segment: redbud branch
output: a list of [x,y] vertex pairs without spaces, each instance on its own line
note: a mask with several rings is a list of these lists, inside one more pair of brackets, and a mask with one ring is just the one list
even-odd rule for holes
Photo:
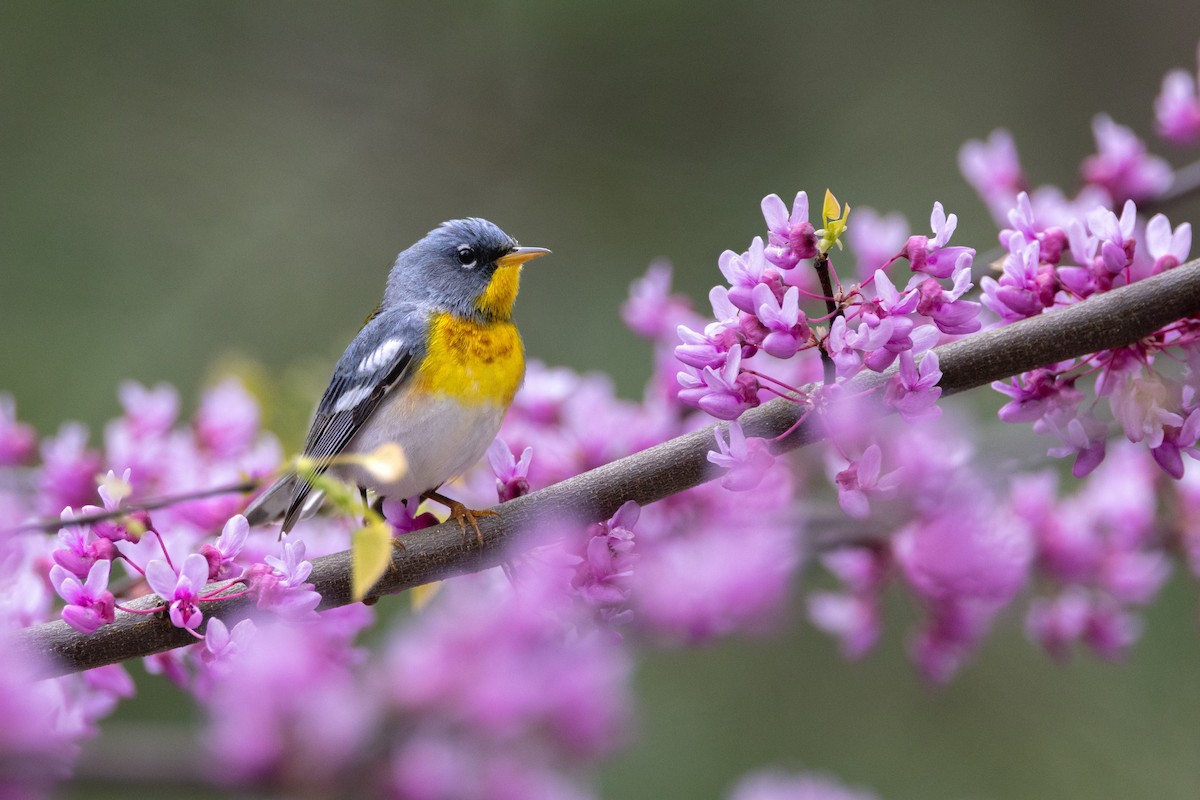
[[145,501],[128,504],[112,510],[99,511],[87,514],[77,514],[65,520],[59,517],[34,520],[0,531],[0,535],[42,531],[46,532],[55,531],[65,526],[90,525],[99,522],[124,518],[137,511],[149,511],[190,501],[210,498],[227,494],[247,493],[256,489],[267,479],[259,478],[201,490],[156,498]]
[[[478,518],[483,545],[463,536],[457,523],[449,522],[404,536],[405,548],[394,550],[387,573],[370,591],[367,601],[456,575],[494,567],[511,555],[510,544],[520,531],[542,524],[588,523],[610,517],[627,499],[646,505],[721,475],[706,459],[715,442],[711,425],[496,507],[497,516]],[[1053,363],[1099,351],[1129,345],[1179,319],[1200,313],[1200,259],[1165,273],[1040,316],[937,347],[944,395],[954,394]],[[80,671],[194,643],[194,636],[171,625],[163,615],[119,613],[115,622],[86,637],[59,620],[21,631],[18,643],[47,661],[52,675]],[[778,398],[744,414],[740,421],[748,435],[772,439],[776,451],[790,450],[821,439],[821,414],[807,414],[809,405]],[[322,597],[321,609],[351,603],[351,554],[346,551],[315,559],[311,580]],[[252,597],[242,596],[205,602],[204,612],[231,623],[252,613]],[[891,374],[861,373],[846,386],[849,393],[868,392],[885,384]],[[810,531],[811,549],[833,548],[850,540]],[[157,608],[163,601],[153,594],[129,601],[129,608],[144,611]]]
[[[835,296],[830,271],[830,265],[827,253],[820,253],[814,261],[813,265],[820,281],[831,326],[833,322],[841,312],[841,307]],[[835,365],[828,351],[828,333],[825,341],[819,348],[823,369],[823,376],[825,384],[832,384],[836,379],[836,372]]]

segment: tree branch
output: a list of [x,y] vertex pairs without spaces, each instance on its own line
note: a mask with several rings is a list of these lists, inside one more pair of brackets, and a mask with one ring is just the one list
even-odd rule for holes
[[[608,518],[628,499],[644,505],[696,486],[721,474],[706,460],[715,438],[711,425],[499,506],[500,516],[480,518],[483,546],[463,537],[456,523],[446,523],[404,536],[405,548],[394,552],[388,571],[367,597],[371,600],[445,578],[496,566],[505,558],[507,544],[520,531],[541,522],[562,521],[591,522]],[[1133,343],[1176,320],[1200,312],[1200,259],[1167,272],[1063,309],[938,347],[943,395],[951,395],[1048,364]],[[160,616],[118,612],[116,622],[86,637],[59,620],[22,630],[17,643],[46,660],[54,675],[80,671],[194,643],[195,638]],[[774,439],[777,452],[791,450],[822,438],[818,414],[797,423],[806,406],[778,398],[744,414],[740,420],[748,435]],[[346,551],[315,559],[311,580],[322,597],[321,609],[350,604],[351,555]],[[249,597],[205,603],[205,613],[233,622],[253,611]],[[849,383],[851,393],[882,387],[892,374],[863,373]],[[151,594],[128,603],[135,609],[152,609],[162,602]],[[812,545],[822,549],[838,545],[839,540],[816,533]]]

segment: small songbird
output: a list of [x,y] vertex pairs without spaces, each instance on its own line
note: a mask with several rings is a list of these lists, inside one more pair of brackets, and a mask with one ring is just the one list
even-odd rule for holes
[[[465,532],[468,522],[478,531],[476,512],[437,493],[439,486],[470,468],[487,451],[525,374],[523,343],[511,318],[523,263],[551,252],[543,247],[521,247],[497,226],[480,218],[446,221],[399,255],[389,274],[383,299],[338,361],[312,421],[303,451],[314,474],[325,472],[385,498],[429,497],[446,505]],[[321,502],[307,477],[294,473],[282,477],[251,504],[244,514],[253,525],[281,518],[284,533]],[[398,444],[407,468],[383,477],[361,458]]]

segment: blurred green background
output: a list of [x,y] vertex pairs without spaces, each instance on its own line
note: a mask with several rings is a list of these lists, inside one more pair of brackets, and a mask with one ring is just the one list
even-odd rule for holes
[[[1002,124],[1014,132],[1031,180],[1074,186],[1078,160],[1092,149],[1089,119],[1101,110],[1147,134],[1162,73],[1174,66],[1193,68],[1200,20],[1192,3],[1043,2],[963,3],[606,2],[508,2],[491,3],[4,3],[0,13],[0,385],[17,396],[21,415],[47,433],[68,417],[97,425],[116,413],[119,380],[170,381],[189,399],[231,355],[254,360],[297,396],[316,396],[328,367],[376,301],[394,254],[446,217],[487,216],[527,244],[550,246],[556,255],[528,269],[517,312],[530,354],[549,362],[611,373],[624,393],[635,397],[649,371],[648,350],[623,329],[616,314],[628,284],[658,255],[673,259],[681,288],[699,299],[717,279],[716,256],[761,232],[760,197],[830,188],[851,205],[901,210],[922,229],[935,198],[960,215],[959,240],[988,250],[995,230],[956,169],[957,146]],[[904,662],[901,630],[912,615],[899,605],[884,651],[863,664],[845,664],[827,642],[794,619],[783,643],[744,642],[649,656],[639,681],[644,699],[639,741],[601,775],[607,798],[719,797],[742,771],[770,764],[828,771],[889,799],[1200,797],[1200,656],[1193,586],[1178,576],[1149,618],[1145,638],[1128,665],[1055,667],[1022,641],[1018,619],[1008,619],[974,665],[943,692],[925,690]],[[121,713],[124,725],[161,717],[178,696],[159,687]],[[302,418],[275,417],[284,439],[295,442]]]

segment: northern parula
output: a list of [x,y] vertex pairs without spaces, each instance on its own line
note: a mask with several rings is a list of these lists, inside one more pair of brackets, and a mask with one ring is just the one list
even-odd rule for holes
[[[315,473],[326,472],[379,496],[395,498],[430,497],[448,506],[464,531],[469,521],[479,534],[474,512],[436,493],[439,486],[473,466],[494,439],[525,373],[523,342],[511,318],[523,263],[551,252],[543,247],[521,247],[497,226],[480,218],[447,221],[399,254],[389,274],[383,299],[337,362],[331,380],[315,412],[303,451]],[[320,504],[320,496],[304,476],[293,473],[280,479],[254,501],[244,514],[252,525],[282,518],[283,533]],[[383,478],[354,456],[366,456],[392,444],[401,447],[407,468]]]

